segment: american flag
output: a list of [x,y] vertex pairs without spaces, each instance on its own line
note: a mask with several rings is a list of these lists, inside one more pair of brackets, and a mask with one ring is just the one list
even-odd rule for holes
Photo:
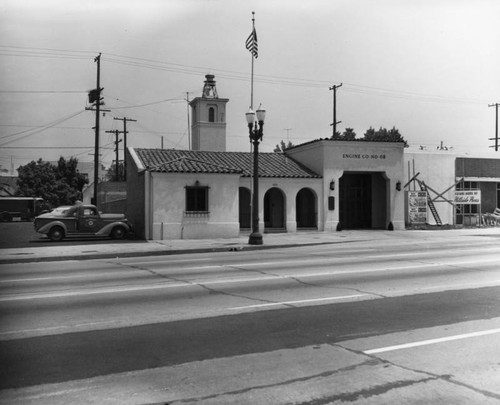
[[249,36],[246,41],[246,47],[255,58],[259,57],[258,56],[258,47],[257,36],[255,28],[253,28],[252,32]]

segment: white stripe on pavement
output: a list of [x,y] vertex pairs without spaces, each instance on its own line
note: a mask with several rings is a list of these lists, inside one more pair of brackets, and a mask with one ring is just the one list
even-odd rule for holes
[[[0,302],[38,299],[106,294],[152,290],[172,288],[195,287],[202,287],[212,285],[255,282],[284,280],[293,278],[300,279],[327,276],[333,276],[347,274],[351,274],[381,272],[390,272],[413,269],[419,269],[429,267],[444,267],[454,265],[451,263],[429,263],[425,264],[417,263],[416,264],[396,267],[353,270],[347,270],[311,273],[295,274],[291,273],[281,275],[271,274],[264,276],[249,278],[226,279],[202,282],[188,282],[173,284],[169,283],[161,284],[154,284],[138,286],[126,286],[103,288],[88,290],[58,291],[42,293],[11,295],[6,295],[0,296]],[[498,258],[492,259],[483,259],[467,262],[461,262],[460,265],[493,262],[497,262]]]
[[498,329],[494,329],[477,332],[470,333],[439,338],[420,341],[404,344],[385,347],[363,351],[364,354],[375,354],[416,347],[434,344],[457,340],[470,338],[500,333],[500,328],[496,328]]
[[361,297],[371,295],[369,294],[357,294],[355,295],[341,296],[310,299],[305,300],[287,301],[253,305],[236,307],[228,308],[230,310],[237,310],[255,308],[259,308],[272,306],[287,305],[303,303],[319,302],[324,301],[330,301],[334,300],[347,299]]

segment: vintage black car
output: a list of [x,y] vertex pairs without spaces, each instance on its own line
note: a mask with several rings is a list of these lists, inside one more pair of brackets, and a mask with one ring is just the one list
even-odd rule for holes
[[91,236],[106,237],[110,237],[114,239],[122,239],[131,231],[131,227],[124,214],[101,214],[95,206],[91,205],[77,204],[79,205],[58,207],[50,212],[37,216],[34,221],[34,227],[36,232],[47,235],[52,241],[59,241],[67,237],[87,237]]

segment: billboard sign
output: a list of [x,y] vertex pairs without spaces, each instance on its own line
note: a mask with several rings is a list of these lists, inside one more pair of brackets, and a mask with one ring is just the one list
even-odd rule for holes
[[454,200],[455,204],[481,204],[481,191],[479,190],[459,190],[455,191],[455,198]]
[[411,224],[425,224],[427,220],[427,191],[408,191],[408,219]]

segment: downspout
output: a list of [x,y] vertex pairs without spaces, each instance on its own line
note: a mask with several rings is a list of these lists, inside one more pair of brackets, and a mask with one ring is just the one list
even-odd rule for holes
[[153,188],[153,184],[154,180],[152,172],[149,172],[149,180],[148,201],[148,210],[149,214],[148,217],[149,235],[149,239],[153,241]]
[[146,170],[144,174],[144,235],[146,240],[151,240],[151,222],[150,224],[151,216],[151,177],[152,175],[150,171]]

